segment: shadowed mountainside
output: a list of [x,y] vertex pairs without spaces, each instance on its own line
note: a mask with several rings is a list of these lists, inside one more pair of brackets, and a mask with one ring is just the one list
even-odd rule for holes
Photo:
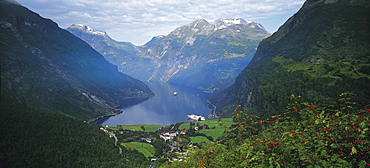
[[117,67],[111,64],[85,42],[66,31],[60,28],[51,20],[42,18],[37,14],[19,5],[1,1],[0,23],[1,75],[1,100],[9,104],[14,103],[24,103],[30,106],[67,114],[84,120],[118,112],[113,107],[117,107],[123,105],[127,105],[127,101],[131,100],[144,99],[154,95],[145,84],[127,75],[118,72]]

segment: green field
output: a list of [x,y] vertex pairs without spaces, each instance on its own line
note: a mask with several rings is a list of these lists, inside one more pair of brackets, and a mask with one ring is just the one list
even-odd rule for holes
[[[230,125],[235,124],[232,120],[232,118],[224,118],[220,120],[219,119],[215,119],[200,121],[199,124],[200,126],[204,125],[208,125],[209,128],[215,127],[215,129],[203,129],[198,131],[198,132],[206,134],[208,136],[210,136],[215,140],[222,135],[225,129],[225,126],[232,126]],[[186,129],[189,129],[190,125],[190,123],[184,123],[179,126],[180,131],[181,130]],[[197,123],[196,124],[197,126]]]
[[203,133],[207,135],[207,136],[211,136],[215,142],[217,138],[221,136],[224,132],[225,128],[217,128],[215,129],[207,129],[199,130],[200,133]]
[[145,157],[149,158],[150,157],[154,157],[155,149],[155,148],[150,145],[152,144],[137,142],[130,142],[128,143],[121,143],[121,145],[128,149],[135,150],[136,150],[141,153],[143,153]]
[[194,137],[189,137],[193,143],[210,142],[210,140],[203,136],[196,136]]
[[109,129],[113,130],[117,130],[121,129],[126,130],[124,129],[135,131],[142,131],[144,130],[140,127],[144,126],[145,130],[145,132],[154,132],[163,126],[159,125],[154,125],[146,124],[144,125],[124,125],[109,127]]
[[[223,130],[224,126],[232,126],[230,125],[235,124],[232,120],[232,118],[224,118],[220,120],[218,119],[214,119],[201,121],[200,120],[199,125],[207,125],[211,128],[212,127],[216,127],[216,129],[222,128]],[[190,123],[184,123],[180,125],[179,128],[181,130],[185,129],[189,129]],[[221,124],[223,125],[220,125]]]

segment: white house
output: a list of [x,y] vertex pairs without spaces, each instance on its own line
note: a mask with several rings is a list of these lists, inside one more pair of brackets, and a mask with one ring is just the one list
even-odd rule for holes
[[163,140],[174,139],[172,138],[176,137],[177,133],[174,131],[170,131],[168,132],[160,133],[160,138],[165,139]]

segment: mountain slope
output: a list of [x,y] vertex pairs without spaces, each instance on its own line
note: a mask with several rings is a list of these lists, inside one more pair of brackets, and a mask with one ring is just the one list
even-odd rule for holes
[[126,160],[121,158],[124,156],[119,153],[120,149],[114,145],[114,138],[109,138],[103,131],[99,129],[100,126],[88,124],[80,120],[63,115],[31,108],[24,105],[8,105],[1,103],[0,116],[0,132],[2,136],[0,143],[0,167],[8,168],[31,167],[56,167],[60,168],[67,167],[147,167],[148,162],[144,155],[136,151],[132,151],[121,147]]
[[342,92],[351,91],[357,94],[356,102],[360,105],[367,105],[370,101],[368,85],[370,81],[370,50],[370,33],[368,28],[370,24],[369,2],[362,0],[353,1],[349,0],[342,1],[320,0],[308,0],[299,11],[282,25],[276,33],[261,42],[252,61],[237,78],[235,83],[227,89],[211,98],[210,101],[217,106],[218,113],[224,116],[230,116],[232,111],[236,104],[241,104],[246,107],[252,107],[264,116],[281,113],[279,110],[283,109],[288,102],[291,94],[300,95],[306,100],[313,101],[325,100],[319,103],[329,103],[337,100]]
[[16,103],[23,103],[27,104],[31,107],[35,107],[67,114],[84,120],[118,112],[113,108],[122,105],[128,105],[127,101],[147,98],[154,95],[145,84],[129,76],[118,72],[116,66],[112,65],[86,43],[66,31],[61,29],[51,20],[42,18],[38,15],[19,5],[2,1],[0,5],[0,28],[1,32],[0,36],[1,60],[1,100],[9,104]]
[[164,38],[151,46],[147,46],[139,52],[141,53],[145,52],[147,57],[151,58],[157,67],[151,70],[153,72],[150,80],[180,84],[211,92],[218,91],[225,88],[233,83],[236,76],[248,64],[252,57],[260,40],[270,35],[262,26],[257,23],[240,19],[219,19],[212,22],[208,22],[204,19],[200,19],[176,29]]
[[[260,24],[242,19],[221,19],[211,22],[201,19],[180,27],[176,29],[166,36],[159,36],[154,38],[142,47],[137,47],[138,52],[135,56],[118,52],[115,48],[110,50],[115,55],[113,59],[109,57],[109,52],[103,50],[101,46],[107,46],[108,41],[98,40],[104,36],[100,35],[90,36],[86,28],[84,34],[78,32],[77,27],[73,25],[66,30],[68,30],[86,41],[113,63],[120,67],[120,71],[128,74],[142,80],[180,84],[211,92],[217,91],[226,87],[232,84],[236,76],[250,61],[254,53],[259,42],[264,38],[270,35]],[[116,58],[122,58],[119,62],[115,62]],[[100,46],[95,46],[99,42]]]
[[79,24],[74,24],[72,25],[65,30],[67,30],[76,36],[82,39],[89,44],[96,50],[100,53],[108,60],[113,64],[118,66],[120,68],[119,64],[120,65],[124,62],[133,58],[138,53],[139,47],[136,46],[131,43],[127,42],[118,42],[110,38],[106,32],[98,31],[92,29],[92,28]]

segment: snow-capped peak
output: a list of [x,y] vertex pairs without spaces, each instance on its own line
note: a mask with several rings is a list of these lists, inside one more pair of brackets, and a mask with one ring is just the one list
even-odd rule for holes
[[248,21],[244,19],[240,18],[231,18],[229,19],[218,19],[213,22],[218,23],[222,23],[229,26],[231,25],[242,24],[246,25],[247,24],[253,23],[252,21]]
[[241,20],[239,19],[220,19],[223,23],[224,21],[224,24],[228,25],[241,24]]
[[[252,27],[253,27],[255,26],[252,26],[257,23],[251,21],[240,18],[231,18],[229,19],[218,19],[213,22],[213,23],[215,26],[215,30],[218,30],[226,28],[233,25],[237,25],[240,24],[245,25],[249,25]],[[250,24],[254,24],[252,25],[250,25]]]
[[106,35],[106,32],[102,31],[98,31],[93,29],[90,27],[86,26],[82,24],[74,24],[70,27],[73,27],[81,29],[86,31],[87,33],[99,35]]
[[164,38],[166,36],[164,35],[159,35],[155,37],[159,38]]

